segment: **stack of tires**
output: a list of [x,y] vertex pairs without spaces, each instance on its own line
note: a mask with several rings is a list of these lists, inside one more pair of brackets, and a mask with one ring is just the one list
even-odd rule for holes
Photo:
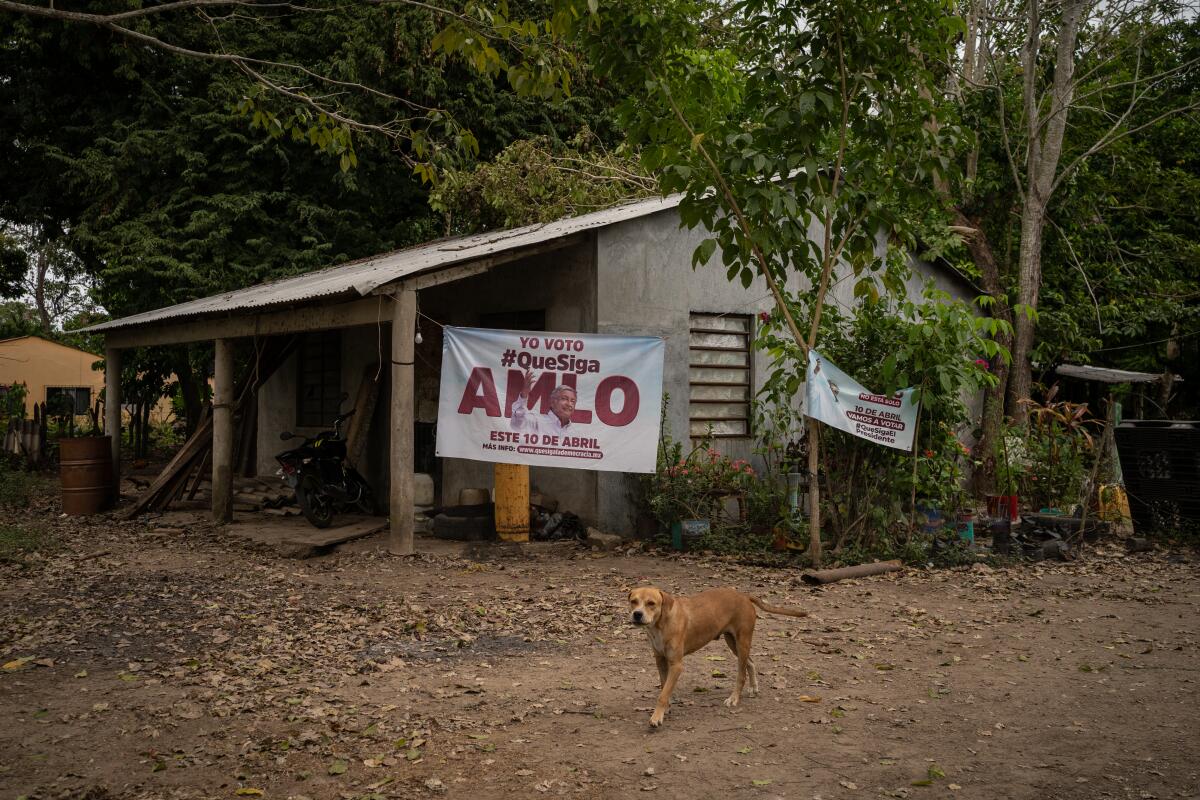
[[481,504],[456,506],[444,509],[433,517],[433,535],[437,538],[459,541],[490,541],[496,538],[494,505],[490,502]]

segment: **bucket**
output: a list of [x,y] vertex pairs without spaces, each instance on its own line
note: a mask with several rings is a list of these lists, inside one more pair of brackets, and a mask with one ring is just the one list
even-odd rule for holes
[[491,499],[489,491],[483,488],[464,488],[459,491],[458,505],[479,505],[489,503]]
[[969,544],[974,544],[975,538],[975,532],[974,527],[975,519],[973,514],[962,514],[959,518],[956,524],[960,539]]
[[917,512],[922,518],[921,525],[922,532],[928,534],[935,535],[941,531],[946,521],[941,510],[930,504],[925,501],[918,501],[916,508]]
[[1013,523],[1018,520],[1018,495],[986,495],[986,502],[987,512],[990,518],[1006,518]]
[[94,437],[64,438],[59,440],[60,477],[62,490],[62,511],[69,515],[89,515],[111,508],[114,495],[111,440],[111,436],[96,436]]

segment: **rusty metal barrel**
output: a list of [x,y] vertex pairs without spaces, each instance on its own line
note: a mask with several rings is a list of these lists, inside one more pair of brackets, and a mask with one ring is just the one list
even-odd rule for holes
[[59,454],[63,512],[69,515],[89,515],[110,508],[114,497],[111,440],[110,436],[75,437],[59,439]]

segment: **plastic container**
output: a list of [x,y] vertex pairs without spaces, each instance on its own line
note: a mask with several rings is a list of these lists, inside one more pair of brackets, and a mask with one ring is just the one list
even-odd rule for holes
[[672,524],[671,531],[673,549],[681,551],[692,551],[696,550],[700,539],[710,532],[710,521],[703,519],[690,519],[678,521]]
[[1126,420],[1117,426],[1114,433],[1135,531],[1141,536],[1156,530],[1171,531],[1200,524],[1200,421]]
[[956,526],[961,540],[970,544],[974,544],[975,538],[975,528],[974,530],[975,519],[974,514],[961,514]]
[[1005,518],[1012,522],[1018,521],[1018,495],[987,495],[986,500],[987,515],[994,518]]

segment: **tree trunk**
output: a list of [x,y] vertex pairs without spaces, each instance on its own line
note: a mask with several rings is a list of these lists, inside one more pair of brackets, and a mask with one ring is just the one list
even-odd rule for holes
[[[982,463],[974,472],[972,479],[975,490],[980,493],[989,491],[994,484],[995,468],[995,453],[1004,417],[1004,406],[1010,371],[1009,365],[1002,359],[997,359],[991,368],[998,383],[985,392],[981,423],[981,435],[975,449]],[[990,312],[991,316],[1012,325],[1013,317],[997,260],[979,220],[970,218],[959,208],[954,210],[955,224],[962,227],[974,229],[975,233],[964,239],[973,262],[979,270],[984,289],[995,302]],[[1003,331],[994,338],[997,343],[1011,352],[1012,336]]]
[[1022,65],[1025,72],[1024,93],[1027,132],[1026,179],[1021,220],[1021,239],[1018,263],[1018,304],[1024,307],[1016,313],[1012,371],[1007,394],[1008,412],[1018,424],[1026,424],[1028,408],[1022,401],[1030,398],[1032,382],[1030,356],[1034,341],[1035,322],[1029,315],[1037,309],[1041,280],[1041,254],[1046,212],[1055,185],[1069,113],[1074,97],[1075,51],[1079,28],[1088,0],[1070,0],[1063,6],[1059,23],[1049,106],[1042,115],[1044,105],[1037,93],[1036,77],[1039,61],[1038,54],[1043,33],[1039,4],[1034,0],[1028,0],[1028,29],[1026,43],[1022,53]]
[[140,456],[144,458],[148,457],[150,438],[150,417],[156,400],[148,400],[143,404],[142,411],[142,421],[141,425],[142,431],[141,451]]
[[49,254],[50,246],[48,242],[42,241],[38,249],[37,256],[35,281],[33,291],[36,308],[40,319],[42,332],[48,333],[52,331],[52,321],[48,310],[46,298],[46,276],[49,270],[50,260]]
[[1012,351],[1012,374],[1008,382],[1007,411],[1017,424],[1023,425],[1027,422],[1028,406],[1023,401],[1031,397],[1032,377],[1030,358],[1034,342],[1035,323],[1030,314],[1038,307],[1041,276],[1041,252],[1046,213],[1044,202],[1031,193],[1027,200],[1022,213],[1021,240],[1018,264],[1018,307],[1014,321],[1014,341]]
[[808,460],[807,464],[809,483],[809,530],[810,534],[809,553],[811,563],[815,569],[820,566],[822,558],[820,496],[818,483],[819,465],[819,422],[811,416],[808,420]]
[[187,436],[189,437],[198,429],[203,411],[203,398],[201,392],[201,383],[194,374],[187,345],[177,349],[175,359],[175,373],[178,380],[183,401]]
[[141,458],[141,416],[140,411],[141,405],[140,401],[131,404],[130,419],[130,443],[132,452],[135,458]]

